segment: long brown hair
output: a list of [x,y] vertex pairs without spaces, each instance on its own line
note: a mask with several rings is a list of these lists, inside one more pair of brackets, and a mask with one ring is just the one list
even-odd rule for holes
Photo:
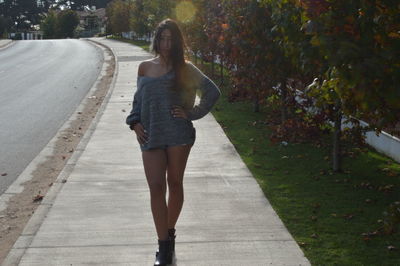
[[171,32],[171,46],[170,59],[172,62],[172,66],[175,72],[175,89],[181,90],[184,86],[183,82],[183,73],[186,65],[184,56],[186,47],[182,33],[176,21],[168,18],[160,22],[155,30],[154,38],[153,38],[151,46],[151,50],[156,56],[160,54],[160,46],[161,34],[165,29],[169,29]]

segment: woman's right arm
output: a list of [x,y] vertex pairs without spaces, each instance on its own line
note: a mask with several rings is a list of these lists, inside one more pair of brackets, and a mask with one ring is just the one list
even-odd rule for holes
[[141,91],[142,87],[139,81],[139,76],[143,76],[144,69],[143,62],[139,65],[138,72],[137,89],[134,95],[132,105],[132,109],[130,113],[127,117],[126,120],[126,124],[128,124],[130,129],[135,131],[138,140],[140,144],[146,143],[147,139],[147,135],[145,131],[145,130],[140,122],[141,104]]

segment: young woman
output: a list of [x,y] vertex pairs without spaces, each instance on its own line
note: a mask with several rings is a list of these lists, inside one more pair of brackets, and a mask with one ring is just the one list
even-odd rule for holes
[[[138,69],[137,91],[134,96],[132,110],[125,121],[135,133],[141,148],[144,168],[151,196],[151,208],[158,237],[159,249],[156,253],[156,260],[154,265],[166,265],[172,263],[175,246],[175,227],[184,201],[183,178],[186,164],[191,148],[195,141],[195,130],[191,121],[202,118],[208,113],[220,96],[220,92],[217,86],[195,66],[184,58],[184,51],[185,47],[182,34],[176,22],[170,19],[166,19],[159,24],[155,31],[155,35],[152,44],[152,50],[155,55],[153,59],[141,62]],[[200,103],[194,107],[196,93],[199,89],[201,93]],[[168,183],[169,195],[166,203],[166,183]]]

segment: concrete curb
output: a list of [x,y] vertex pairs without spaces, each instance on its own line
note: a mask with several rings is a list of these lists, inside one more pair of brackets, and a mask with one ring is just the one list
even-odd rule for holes
[[6,49],[15,44],[16,42],[12,40],[6,39],[8,40],[0,40],[0,51],[4,49]]
[[[31,243],[35,235],[53,204],[58,194],[71,173],[90,139],[107,105],[113,91],[118,71],[117,57],[113,51],[109,48],[104,46],[92,41],[92,44],[103,50],[103,57],[104,59],[105,50],[109,49],[114,57],[115,68],[110,88],[89,127],[61,172],[26,225],[23,231],[15,243],[7,256],[1,265],[3,266],[18,265],[20,260]],[[41,162],[45,161],[47,156],[51,155],[55,143],[61,135],[60,132],[68,128],[71,121],[75,121],[78,112],[83,109],[90,95],[94,92],[103,75],[100,74],[95,82],[72,116],[68,119],[53,138],[49,142],[46,146],[27,167],[3,195],[0,196],[0,209],[5,206],[5,202],[16,193],[22,192],[24,188],[20,185],[31,178],[31,174]],[[105,73],[106,66],[104,62],[100,73]]]

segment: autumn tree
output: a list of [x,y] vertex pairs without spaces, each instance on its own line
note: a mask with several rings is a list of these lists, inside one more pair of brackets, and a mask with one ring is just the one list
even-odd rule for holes
[[124,1],[120,0],[113,0],[107,7],[107,14],[109,26],[110,29],[113,34],[121,34],[122,32],[126,32],[130,31],[129,21],[130,19],[130,13],[131,3],[129,2]]

